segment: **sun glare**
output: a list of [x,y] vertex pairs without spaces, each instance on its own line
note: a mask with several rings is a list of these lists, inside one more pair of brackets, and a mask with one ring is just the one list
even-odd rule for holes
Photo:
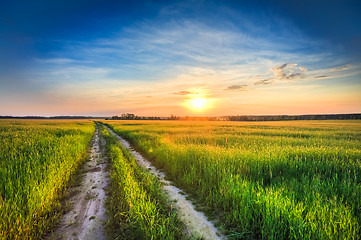
[[195,110],[200,111],[206,108],[207,104],[207,100],[203,98],[195,98],[190,100],[190,104],[193,110]]

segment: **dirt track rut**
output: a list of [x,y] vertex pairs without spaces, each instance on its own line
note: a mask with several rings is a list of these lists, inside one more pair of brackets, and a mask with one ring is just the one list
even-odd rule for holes
[[[71,188],[69,193],[70,197],[67,201],[71,206],[70,210],[64,216],[59,226],[47,239],[50,240],[103,240],[107,239],[104,231],[105,223],[107,219],[105,207],[105,201],[106,197],[105,193],[109,180],[108,166],[104,152],[104,144],[100,138],[99,127],[96,127],[95,133],[92,141],[92,145],[90,155],[90,160],[83,165],[81,171],[84,175],[81,181],[78,185]],[[130,146],[129,142],[119,136],[108,128],[109,132],[115,136],[122,144],[125,148],[129,149],[140,165],[150,170],[150,172],[158,177],[163,184],[163,189],[168,196],[172,204],[176,206],[179,212],[179,216],[186,226],[189,235],[196,237],[202,237],[208,240],[217,240],[223,238],[217,231],[212,222],[207,220],[204,213],[196,211],[190,200],[186,200],[186,195],[182,195],[180,189],[172,185],[170,181],[165,180],[165,174],[157,169],[139,153]]]
[[191,201],[186,199],[186,195],[182,195],[180,189],[172,185],[170,181],[165,180],[165,174],[157,169],[139,153],[131,147],[130,143],[126,140],[117,135],[115,132],[108,128],[108,131],[114,135],[122,144],[126,148],[131,151],[132,155],[136,158],[139,164],[150,170],[151,173],[159,177],[160,181],[164,184],[163,189],[166,193],[171,201],[174,201],[174,205],[178,208],[180,218],[185,224],[189,233],[196,237],[202,237],[208,240],[216,240],[224,238],[219,234],[211,221],[208,221],[204,213],[196,211]]
[[90,160],[82,167],[81,171],[84,175],[80,184],[70,189],[70,199],[67,201],[70,202],[71,208],[64,216],[59,226],[49,238],[49,239],[84,240],[105,240],[106,238],[104,230],[105,222],[107,218],[104,205],[106,197],[105,190],[109,181],[108,177],[107,164],[102,149],[99,130],[97,126],[93,139],[90,155]]

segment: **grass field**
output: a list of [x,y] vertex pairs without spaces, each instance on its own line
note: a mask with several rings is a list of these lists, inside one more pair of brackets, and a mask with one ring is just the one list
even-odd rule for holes
[[90,121],[66,120],[67,121],[49,120],[0,120],[0,235],[0,239],[38,239],[46,233],[59,214],[59,197],[65,185],[82,160],[85,159],[88,146],[94,131],[94,123]]
[[229,238],[240,239],[359,239],[361,235],[361,121],[300,121],[278,122],[192,122],[170,121],[107,121],[117,133],[129,140],[157,166],[165,171],[170,180],[183,189],[205,208],[209,215],[215,216]]
[[110,230],[111,239],[187,239],[184,233],[184,226],[178,219],[175,209],[169,204],[165,195],[162,191],[159,180],[145,169],[137,165],[136,161],[128,151],[120,145],[119,141],[103,127],[101,133],[107,142],[106,151],[110,158],[111,177],[111,183],[109,193],[108,207],[111,221]]
[[[361,121],[350,121],[300,121],[278,122],[200,122],[178,121],[104,121],[119,134],[129,140],[179,187],[189,194],[202,210],[218,220],[219,226],[229,239],[361,239]],[[71,177],[82,161],[86,159],[86,153],[96,125],[88,120],[0,120],[0,239],[39,239],[49,230],[61,215],[59,199]],[[110,159],[110,188],[108,201],[110,237],[121,239],[184,239],[183,224],[178,221],[175,211],[162,192],[158,179],[136,164],[136,160],[100,125],[102,134],[106,142],[106,152]]]

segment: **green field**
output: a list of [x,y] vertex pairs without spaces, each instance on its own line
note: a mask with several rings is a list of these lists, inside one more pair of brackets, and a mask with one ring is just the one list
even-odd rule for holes
[[111,228],[110,239],[162,239],[166,240],[179,239],[187,239],[184,233],[184,226],[177,218],[176,210],[169,204],[167,199],[161,188],[158,178],[147,171],[143,168],[138,166],[133,156],[120,144],[116,138],[103,128],[101,132],[107,143],[106,150],[110,158],[111,172],[111,181],[108,204],[109,212],[111,219]]
[[0,127],[0,239],[38,239],[48,231],[59,214],[59,198],[71,175],[85,158],[89,143],[94,131],[94,122],[88,121],[66,120],[68,121],[46,120],[0,120]]
[[218,223],[229,238],[240,239],[359,239],[361,235],[361,121],[300,121],[278,122],[193,122],[171,121],[106,121],[117,133],[129,140],[159,168],[166,172],[168,178],[190,195],[209,215],[219,219]]
[[[89,144],[95,129],[94,121],[82,120],[0,120],[0,239],[18,240],[29,239],[44,239],[49,232],[55,229],[67,207],[62,199],[66,194],[67,188],[72,177],[80,181],[82,173],[75,175],[77,169],[88,157]],[[188,239],[184,232],[184,224],[179,221],[175,210],[169,202],[161,189],[161,185],[158,179],[143,168],[138,166],[135,160],[126,149],[121,146],[114,136],[108,133],[98,122],[97,124],[101,129],[101,136],[106,142],[105,151],[109,158],[110,172],[110,183],[107,204],[109,219],[106,228],[109,239]]]
[[[228,239],[361,239],[361,120],[345,121],[236,122],[147,121],[103,121],[120,135],[127,139],[157,167],[166,173],[167,178],[189,195],[199,208],[216,221],[219,228]],[[40,239],[58,223],[62,211],[61,198],[72,177],[82,162],[86,160],[90,141],[95,131],[95,124],[88,120],[0,120],[0,239]],[[136,159],[98,122],[102,137],[106,141],[105,152],[109,159],[110,181],[107,206],[109,215],[108,228],[109,239],[184,239],[189,237],[184,234],[184,225],[178,220],[176,212],[163,193],[158,179],[136,164]]]

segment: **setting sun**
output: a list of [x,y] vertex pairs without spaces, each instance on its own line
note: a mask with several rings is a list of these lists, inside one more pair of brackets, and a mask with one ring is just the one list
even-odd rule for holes
[[212,105],[211,100],[203,97],[198,97],[200,96],[189,99],[185,101],[185,106],[189,109],[190,109],[194,112],[202,112],[212,107]]
[[191,105],[193,109],[197,110],[201,110],[205,108],[206,107],[206,103],[207,103],[206,99],[202,98],[198,98],[190,100]]

